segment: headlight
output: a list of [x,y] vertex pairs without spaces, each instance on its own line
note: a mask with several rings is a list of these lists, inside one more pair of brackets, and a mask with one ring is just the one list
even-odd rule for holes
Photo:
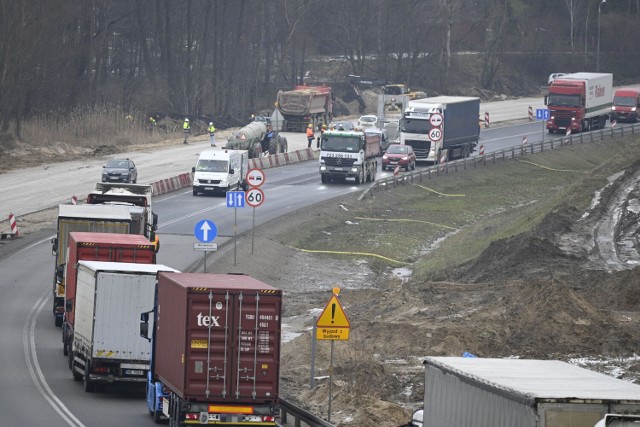
[[386,160],[387,159],[388,159],[387,155],[385,153],[385,156],[384,154],[382,158]]
[[351,172],[355,172],[354,173],[359,171],[357,167],[352,167]]
[[403,156],[401,160],[406,161],[408,158],[408,156],[404,156],[404,158]]
[[320,171],[324,171],[326,170],[326,166],[322,165],[320,167]]
[[616,106],[612,106],[612,110],[615,111],[616,110]]
[[632,107],[631,111],[634,112],[635,112],[637,107],[633,106],[635,107]]

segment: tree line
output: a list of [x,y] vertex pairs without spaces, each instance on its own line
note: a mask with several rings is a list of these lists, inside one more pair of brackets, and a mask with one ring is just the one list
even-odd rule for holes
[[450,77],[459,67],[455,53],[473,52],[481,57],[481,67],[476,78],[480,88],[492,89],[504,65],[515,52],[533,72],[562,71],[558,58],[567,66],[594,72],[596,43],[601,42],[601,65],[633,76],[640,63],[639,35],[640,0],[445,0],[23,0],[0,0],[0,127],[20,139],[22,121],[33,114],[53,114],[60,118],[74,109],[112,105],[124,111],[162,112],[174,114],[232,120],[272,105],[277,91],[304,82],[306,73],[322,64],[330,70],[332,62],[348,69],[351,74],[377,76],[419,87],[431,86],[445,93],[452,83]]

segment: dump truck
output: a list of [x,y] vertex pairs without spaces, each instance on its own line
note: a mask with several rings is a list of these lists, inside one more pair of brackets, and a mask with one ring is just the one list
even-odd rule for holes
[[71,372],[74,380],[83,382],[85,392],[94,392],[97,387],[113,383],[145,383],[150,365],[150,348],[147,340],[139,335],[140,316],[141,312],[153,309],[155,301],[155,291],[158,271],[175,272],[178,271],[165,265],[94,261],[78,261],[78,267],[75,314],[75,329],[69,356]]
[[247,150],[249,153],[249,158],[257,158],[267,153],[270,155],[288,152],[288,143],[286,137],[281,136],[278,132],[272,130],[270,123],[263,121],[253,121],[231,135],[228,139],[224,148],[231,150]]
[[594,129],[601,129],[605,127],[608,116],[611,111],[613,96],[613,75],[609,73],[595,73],[581,72],[565,75],[554,79],[548,89],[548,93],[544,98],[544,102],[549,110],[549,118],[546,123],[546,127],[550,133],[560,132],[564,133],[588,131]]
[[329,183],[333,180],[339,180],[343,181],[348,178],[354,178],[356,185],[366,182],[375,182],[377,167],[377,158],[381,152],[381,135],[374,133],[365,133],[361,131],[325,131],[322,137],[319,161],[319,170],[322,183]]
[[65,281],[64,310],[62,330],[63,354],[68,355],[73,338],[75,318],[75,308],[78,262],[82,260],[121,262],[152,264],[156,264],[156,247],[143,236],[135,234],[102,233],[94,232],[70,232],[68,238],[67,260],[64,275]]
[[129,208],[132,218],[131,234],[141,234],[148,237],[152,241],[154,240],[157,227],[158,217],[152,210],[152,198],[153,190],[151,185],[143,184],[103,183],[100,182],[95,184],[95,189],[87,195],[87,204],[121,205]]
[[640,386],[635,384],[560,361],[552,360],[504,359],[459,357],[427,357],[424,362],[425,370],[423,420],[425,426],[456,427],[467,425],[478,427],[576,427],[593,426],[608,413],[640,414]]
[[476,97],[448,96],[440,96],[409,101],[400,123],[400,143],[412,146],[416,156],[416,161],[437,163],[444,156],[449,160],[468,156],[473,153],[479,140],[480,128],[478,120],[479,114],[480,99]]
[[279,393],[282,291],[244,274],[217,274],[160,272],[156,291],[156,305],[152,311],[140,314],[140,334],[151,341],[151,365],[147,386],[147,407],[156,421],[169,419],[169,425],[202,424],[257,426],[276,426],[279,415]]
[[276,104],[278,110],[282,115],[284,119],[283,130],[298,132],[304,132],[310,123],[314,129],[319,129],[323,124],[327,125],[331,122],[333,115],[333,94],[331,88],[327,86],[310,86],[301,85],[295,86],[293,90],[278,92]]
[[62,326],[63,322],[65,295],[65,267],[67,260],[67,254],[69,233],[74,231],[99,232],[129,234],[132,226],[132,219],[128,208],[123,206],[95,205],[59,205],[58,209],[56,237],[51,240],[54,259],[53,294],[53,312],[56,326]]

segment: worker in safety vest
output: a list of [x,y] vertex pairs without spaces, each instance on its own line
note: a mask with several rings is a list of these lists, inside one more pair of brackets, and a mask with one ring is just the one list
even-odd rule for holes
[[314,140],[314,133],[313,126],[311,123],[307,125],[306,134],[308,142],[308,148],[311,148],[313,140]]
[[210,143],[212,147],[216,147],[215,140],[215,135],[216,129],[212,122],[209,122],[209,126],[207,129],[209,133],[210,137]]
[[190,126],[189,119],[187,118],[185,118],[183,125],[184,139],[183,143],[186,144],[188,143],[188,137],[190,134]]
[[323,124],[321,128],[320,134],[317,138],[317,149],[320,149],[321,142],[325,131],[327,130],[327,128],[326,124]]

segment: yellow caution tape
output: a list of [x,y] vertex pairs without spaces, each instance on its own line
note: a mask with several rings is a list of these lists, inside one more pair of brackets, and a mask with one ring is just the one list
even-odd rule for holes
[[308,253],[317,253],[332,254],[349,255],[353,255],[366,256],[373,257],[381,259],[394,263],[402,265],[409,265],[409,263],[404,262],[392,259],[378,254],[359,252],[332,251],[320,250],[311,250],[292,247],[290,246],[293,249]]
[[465,195],[463,194],[448,194],[442,193],[424,186],[417,184],[413,184],[423,189],[434,193],[442,196],[449,197],[465,197]]
[[564,172],[568,172],[579,173],[582,171],[574,170],[564,170],[552,168],[537,164],[529,161],[523,160],[518,160],[516,161],[527,163],[537,167],[553,171]]
[[458,229],[457,228],[441,224],[431,222],[422,220],[409,219],[399,218],[393,219],[377,218],[355,217],[353,218],[360,220],[377,221],[400,222],[415,222],[427,224],[454,230]]

